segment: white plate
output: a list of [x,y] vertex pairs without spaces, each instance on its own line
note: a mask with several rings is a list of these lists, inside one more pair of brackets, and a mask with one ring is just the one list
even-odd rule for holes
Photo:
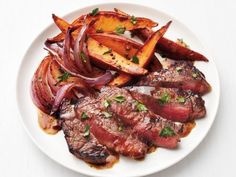
[[206,102],[207,116],[203,119],[197,121],[197,125],[188,137],[182,139],[178,149],[174,150],[170,150],[159,148],[153,153],[147,155],[144,161],[137,161],[122,157],[119,162],[109,169],[99,170],[92,168],[82,161],[74,157],[68,150],[67,145],[62,132],[61,132],[54,136],[46,135],[39,127],[37,121],[37,112],[35,107],[32,102],[30,95],[30,84],[33,74],[43,57],[47,54],[43,49],[45,39],[51,37],[59,32],[56,25],[52,24],[48,27],[40,34],[37,37],[30,46],[23,59],[19,70],[17,84],[17,101],[23,123],[25,128],[32,139],[39,148],[52,159],[64,166],[68,168],[83,174],[94,176],[109,177],[113,176],[120,177],[125,177],[142,176],[154,173],[162,170],[173,165],[185,157],[196,148],[206,135],[210,128],[215,118],[217,111],[220,92],[218,74],[214,60],[200,42],[198,38],[184,25],[172,17],[155,9],[134,4],[118,3],[112,3],[108,4],[104,4],[96,5],[80,9],[65,16],[64,18],[70,21],[82,14],[87,13],[98,6],[101,10],[111,10],[115,7],[125,11],[136,16],[147,17],[160,23],[160,26],[166,23],[167,21],[172,20],[173,22],[166,35],[171,39],[182,38],[190,45],[192,49],[199,51],[205,55],[210,59],[210,63],[196,62],[197,67],[205,74],[207,79],[213,88],[211,92],[203,97]]

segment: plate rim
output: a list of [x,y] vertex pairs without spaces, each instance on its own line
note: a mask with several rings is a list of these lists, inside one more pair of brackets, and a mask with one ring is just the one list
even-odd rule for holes
[[[169,17],[173,20],[171,21],[176,21],[184,26],[188,31],[192,32],[197,39],[200,45],[206,50],[207,56],[211,58],[211,62],[215,65],[216,73],[216,74],[215,78],[218,84],[218,88],[216,93],[217,99],[216,97],[217,102],[216,106],[213,112],[213,118],[210,123],[209,127],[205,132],[203,138],[198,142],[196,146],[189,151],[186,155],[182,156],[173,162],[166,166],[161,168],[158,170],[154,170],[147,172],[146,171],[143,173],[139,175],[127,175],[130,177],[134,177],[150,175],[156,173],[158,173],[177,164],[179,162],[186,158],[189,155],[195,150],[196,150],[203,141],[207,136],[215,121],[219,108],[221,91],[221,87],[219,73],[218,68],[215,61],[214,61],[212,52],[208,46],[207,44],[203,44],[200,39],[202,38],[196,33],[187,25],[180,20],[165,12],[157,8],[148,6],[149,5],[144,5],[140,3],[129,2],[125,2],[121,1],[122,2],[113,2],[101,3],[97,2],[92,4],[83,6],[72,11],[66,12],[65,13],[62,17],[62,18],[66,18],[68,16],[77,12],[78,11],[89,8],[93,8],[96,6],[119,5],[132,5],[142,7],[156,11]],[[77,173],[90,176],[104,177],[104,175],[102,174],[94,174],[94,172],[90,171],[79,171],[72,168],[71,167],[64,164],[48,154],[40,144],[36,140],[30,132],[23,120],[24,115],[18,105],[20,104],[20,100],[18,90],[18,88],[20,84],[20,73],[22,69],[24,61],[28,54],[32,45],[38,40],[39,36],[40,36],[45,33],[45,31],[54,23],[50,23],[45,26],[42,31],[37,34],[33,39],[29,46],[27,46],[27,50],[26,51],[21,59],[20,64],[17,71],[15,92],[16,96],[16,100],[18,116],[22,125],[24,128],[27,134],[34,143],[33,144],[50,159],[60,165]]]

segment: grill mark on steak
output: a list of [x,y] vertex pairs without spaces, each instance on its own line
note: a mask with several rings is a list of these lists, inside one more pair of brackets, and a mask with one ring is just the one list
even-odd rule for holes
[[150,73],[146,76],[144,76],[138,81],[136,85],[141,86],[152,86],[159,87],[176,88],[180,88],[184,90],[190,90],[195,93],[202,95],[209,92],[211,90],[211,86],[209,84],[205,79],[205,77],[203,73],[198,70],[195,66],[188,62],[181,61],[179,62],[174,62],[174,64],[171,64],[168,69],[163,69],[159,71]]
[[68,146],[70,152],[78,158],[81,159],[86,162],[94,164],[101,165],[109,163],[113,163],[117,161],[117,157],[112,155],[112,153],[108,150],[106,146],[100,144],[93,134],[91,132],[89,138],[84,137],[85,124],[79,119],[75,117],[74,106],[69,104],[70,103],[63,103],[60,115],[62,127]]
[[[183,124],[179,123],[175,123],[167,120],[155,114],[148,110],[142,112],[138,112],[136,108],[137,102],[130,94],[127,90],[114,87],[103,87],[100,95],[99,95],[101,102],[107,100],[111,100],[111,105],[107,109],[118,115],[125,125],[130,126],[139,137],[145,142],[153,144],[157,146],[168,148],[175,148],[180,140],[178,134],[182,132],[183,128]],[[171,129],[175,131],[175,136],[165,137],[160,136],[160,132],[166,127],[170,127]],[[117,96],[121,96],[125,98],[125,101],[121,103],[118,103],[113,99]]]
[[[206,113],[206,110],[204,105],[204,101],[199,95],[195,94],[190,91],[185,91],[180,89],[172,88],[160,88],[160,87],[150,92],[152,96],[138,92],[138,90],[134,91],[130,91],[131,95],[136,99],[146,105],[147,108],[153,112],[167,119],[174,121],[182,122],[186,122],[195,119],[204,117]],[[169,96],[168,97],[168,101],[165,103],[161,103],[160,100],[163,99],[163,95]]]
[[124,126],[122,131],[118,130],[122,124],[116,116],[116,115],[111,112],[108,113],[113,117],[108,118],[105,116],[103,111],[99,109],[100,103],[100,101],[95,99],[91,99],[87,97],[83,101],[76,105],[76,117],[81,118],[83,114],[87,114],[88,118],[82,122],[86,122],[85,123],[90,125],[90,130],[101,144],[105,145],[107,148],[120,154],[136,159],[144,158],[147,152],[147,145],[142,142],[135,136],[133,136],[132,131],[131,129],[125,127]]

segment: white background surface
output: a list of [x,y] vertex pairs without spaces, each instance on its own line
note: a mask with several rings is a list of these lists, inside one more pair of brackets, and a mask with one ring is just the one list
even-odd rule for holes
[[[159,176],[160,177],[219,177],[223,176],[228,177],[236,176],[235,168],[236,162],[236,143],[235,132],[236,117],[235,113],[236,105],[233,101],[236,97],[236,58],[234,54],[236,50],[236,2],[233,0],[216,1],[212,0],[200,0],[196,1],[182,0],[175,1],[171,0],[147,0],[143,1],[139,0],[134,2],[144,5],[154,7],[175,17],[191,28],[191,30],[199,36],[205,44],[212,52],[219,71],[221,82],[221,100],[218,114],[211,130],[207,136],[197,149],[182,161],[175,165],[163,171],[149,177]],[[0,176],[3,177],[49,177],[53,176],[60,177],[83,177],[55,163],[42,153],[39,150],[28,137],[21,124],[15,101],[15,84],[17,72],[22,58],[25,52],[34,38],[39,33],[52,22],[51,18],[51,12],[62,16],[78,8],[97,3],[107,2],[109,1],[57,0],[33,0],[16,1],[12,0],[5,1],[0,0],[0,62],[0,78],[1,82],[0,91],[1,95],[0,102],[0,113],[1,117],[0,126]]]

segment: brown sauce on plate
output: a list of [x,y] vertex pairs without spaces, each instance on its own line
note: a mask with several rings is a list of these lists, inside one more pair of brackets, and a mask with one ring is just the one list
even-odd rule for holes
[[191,132],[192,130],[196,125],[195,121],[193,121],[185,123],[185,127],[183,133],[181,135],[182,138],[188,136]]
[[41,129],[46,133],[52,135],[56,134],[60,129],[60,128],[58,120],[54,117],[46,114],[41,111],[38,111],[38,122]]
[[98,165],[87,163],[90,167],[95,168],[98,170],[107,169],[112,168],[114,164],[118,163],[119,161],[119,154],[113,154],[114,158],[114,159],[111,160],[111,162],[101,165]]

